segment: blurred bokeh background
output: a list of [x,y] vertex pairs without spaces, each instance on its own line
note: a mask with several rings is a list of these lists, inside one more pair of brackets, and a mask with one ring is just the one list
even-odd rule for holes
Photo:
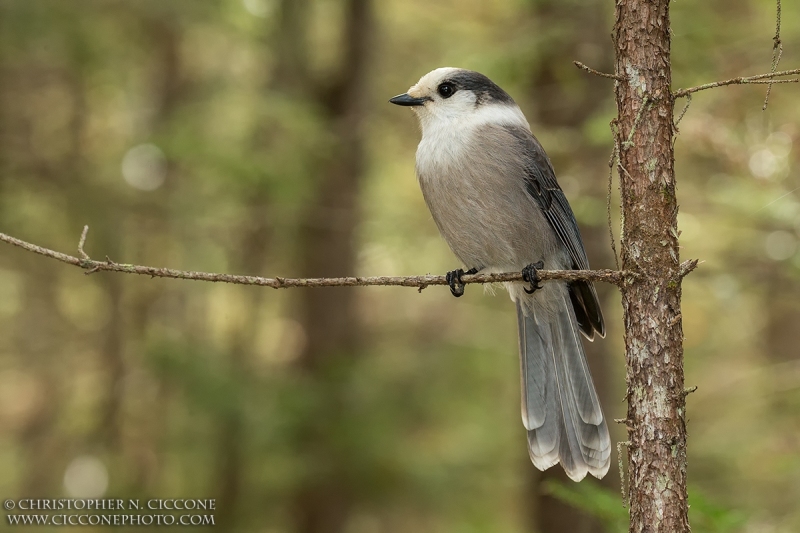
[[[4,233],[73,254],[84,223],[91,227],[86,248],[92,257],[174,268],[271,276],[400,275],[442,273],[458,266],[431,221],[414,178],[414,152],[419,135],[412,113],[386,103],[432,68],[457,65],[486,73],[513,95],[549,153],[581,226],[592,266],[614,268],[605,215],[611,119],[615,116],[612,82],[576,70],[573,60],[611,71],[612,0],[1,0],[0,13],[0,227]],[[2,244],[0,253],[0,497],[217,498],[217,530],[273,533],[460,532],[615,532],[627,530],[615,465],[604,480],[572,484],[556,468],[541,475],[529,462],[520,414],[515,310],[502,289],[493,297],[472,285],[458,301],[444,288],[266,289],[82,271]],[[685,282],[683,306],[687,384],[699,387],[688,399],[690,504],[694,532],[800,532],[800,91],[795,85],[775,85],[767,112],[762,110],[765,85],[731,87],[695,94],[676,141],[682,256],[705,261]],[[769,71],[776,6],[770,0],[682,0],[673,4],[674,87]],[[624,361],[618,292],[601,286],[610,335],[587,347],[608,418],[624,417]],[[783,67],[800,67],[800,3],[783,2]],[[611,212],[618,232],[616,178]]]

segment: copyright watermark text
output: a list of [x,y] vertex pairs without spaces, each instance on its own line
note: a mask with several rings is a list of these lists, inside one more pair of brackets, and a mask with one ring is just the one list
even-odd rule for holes
[[8,525],[73,526],[204,526],[215,525],[216,500],[212,499],[151,499],[145,500],[131,499],[47,499],[24,498],[24,499],[6,499],[3,503],[4,509],[9,512],[6,516]]

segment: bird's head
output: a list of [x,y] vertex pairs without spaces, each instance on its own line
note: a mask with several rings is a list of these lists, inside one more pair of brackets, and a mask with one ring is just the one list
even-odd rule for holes
[[[415,111],[424,132],[429,126],[442,126],[463,127],[479,119],[490,119],[494,116],[512,115],[517,118],[521,117],[521,112],[512,98],[501,88],[484,75],[474,71],[456,68],[445,67],[436,69],[425,75],[405,93],[388,100],[393,104],[410,107]],[[522,116],[523,123],[527,124]]]

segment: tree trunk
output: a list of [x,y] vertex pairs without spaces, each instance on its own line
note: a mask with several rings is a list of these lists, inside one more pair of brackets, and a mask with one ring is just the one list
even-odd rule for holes
[[[186,76],[181,51],[183,29],[180,18],[166,10],[152,13],[147,9],[133,9],[133,17],[150,44],[147,82],[151,97],[152,113],[148,114],[144,137],[155,141],[168,134],[179,110],[191,93],[192,85]],[[176,198],[180,195],[180,172],[173,157],[167,154],[165,181],[157,196],[145,202],[136,202],[132,205],[125,223],[133,229],[125,238],[133,256],[155,263],[163,263],[175,245]],[[185,292],[178,287],[152,284],[141,284],[131,293],[125,292],[122,300],[129,301],[128,320],[125,326],[125,343],[130,353],[145,352],[155,324],[166,326],[191,334],[185,302]],[[130,460],[135,465],[132,486],[138,491],[146,493],[153,491],[159,485],[167,460],[163,441],[170,423],[170,414],[174,384],[156,374],[156,395],[147,405],[152,411],[145,421],[138,422],[143,437]],[[90,242],[101,241],[94,245],[97,250],[116,250],[121,246],[122,237],[113,229],[99,236],[95,233],[90,234]],[[118,409],[116,417],[120,417],[125,409]]]
[[[235,529],[240,512],[238,508],[240,504],[247,464],[245,452],[248,437],[247,424],[238,401],[233,409],[226,409],[221,412],[219,422],[216,482],[218,489],[218,523],[229,529]],[[263,271],[268,260],[272,234],[272,228],[269,221],[270,211],[270,198],[263,188],[250,191],[246,215],[243,219],[240,231],[241,239],[233,256],[233,264],[237,271],[256,273]],[[247,375],[252,365],[251,356],[255,348],[261,320],[259,309],[265,296],[265,291],[242,291],[243,296],[240,305],[244,319],[237,322],[229,334],[229,349],[228,372],[232,378]]]
[[792,282],[784,266],[779,263],[771,262],[758,269],[761,279],[754,282],[766,285],[766,297],[763,306],[766,311],[766,322],[763,336],[766,355],[768,359],[768,364],[779,364],[798,360],[800,356],[797,348],[800,344],[800,333],[796,327],[800,320],[800,303],[794,295],[787,291]]
[[26,356],[19,368],[35,380],[39,395],[20,429],[18,443],[22,452],[23,462],[19,486],[19,496],[36,497],[40,494],[51,494],[59,489],[60,481],[56,465],[63,465],[65,443],[58,430],[58,420],[64,410],[65,398],[61,369],[58,359],[60,335],[66,330],[57,311],[55,274],[51,266],[37,264],[24,258],[20,264],[26,267],[22,276],[23,304],[14,324],[14,348]]
[[[299,358],[298,365],[327,406],[327,413],[320,417],[311,416],[300,432],[298,446],[308,464],[315,465],[297,488],[293,504],[295,529],[298,533],[339,533],[345,529],[354,501],[353,473],[347,464],[352,452],[336,442],[337,425],[347,414],[343,412],[350,367],[360,351],[363,331],[356,308],[357,291],[343,286],[328,289],[304,291],[299,295],[301,307],[300,320],[306,334],[306,345]],[[370,35],[373,23],[371,0],[346,0],[343,6],[345,13],[343,58],[333,83],[327,85],[311,81],[308,86],[324,88],[315,92],[316,102],[324,111],[333,144],[319,165],[320,176],[302,224],[301,274],[308,277],[354,275],[357,257],[356,232],[360,219],[359,197],[364,169],[364,138],[362,125]]]
[[686,435],[681,312],[680,308],[681,286],[677,231],[677,204],[675,194],[673,137],[673,102],[671,83],[669,0],[621,0],[616,3],[616,19],[613,36],[616,54],[616,72],[621,78],[615,86],[618,111],[616,138],[620,152],[620,174],[623,222],[621,251],[623,268],[634,273],[622,289],[622,296],[627,366],[628,430],[629,434],[628,463],[631,532],[688,532],[686,477]]

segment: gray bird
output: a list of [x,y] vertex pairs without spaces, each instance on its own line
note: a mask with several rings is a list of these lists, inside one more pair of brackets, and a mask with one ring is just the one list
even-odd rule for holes
[[558,184],[550,161],[520,109],[506,92],[481,73],[455,68],[439,68],[423,76],[408,92],[392,98],[389,102],[414,109],[423,133],[416,154],[416,172],[423,195],[437,227],[452,251],[468,270],[458,269],[447,274],[452,293],[459,297],[465,289],[460,277],[466,273],[523,271],[525,283],[505,283],[517,310],[521,367],[522,421],[527,430],[530,459],[542,471],[560,462],[569,477],[577,482],[589,473],[602,479],[610,465],[610,437],[588,367],[578,331],[590,340],[605,335],[604,321],[593,284],[585,281],[571,282],[552,281],[540,286],[537,269],[589,269],[589,265],[576,221],[566,198]]

